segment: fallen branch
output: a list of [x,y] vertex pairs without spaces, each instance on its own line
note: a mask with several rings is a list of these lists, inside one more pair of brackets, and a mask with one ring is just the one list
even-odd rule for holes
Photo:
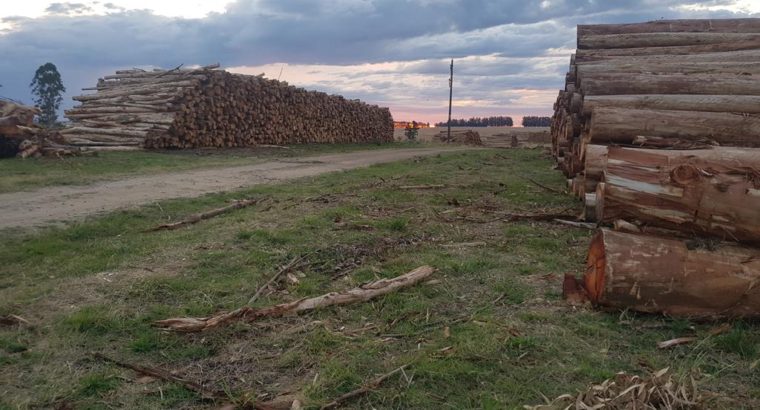
[[399,189],[406,190],[415,190],[434,189],[441,189],[446,187],[446,185],[438,184],[433,184],[431,185],[418,185],[400,186]]
[[[138,373],[166,381],[180,384],[187,389],[197,393],[204,399],[209,400],[223,400],[227,401],[231,399],[226,392],[219,390],[214,390],[207,388],[200,384],[183,378],[176,375],[169,371],[160,368],[138,365],[118,360],[104,355],[100,353],[93,353],[94,357],[117,365],[124,368],[130,369]],[[280,403],[253,403],[247,402],[242,405],[227,402],[222,408],[229,406],[234,406],[231,408],[242,409],[265,410],[280,410],[286,408],[290,408],[290,406],[284,406]]]
[[285,265],[273,276],[263,285],[258,289],[256,293],[252,296],[248,302],[248,305],[252,305],[258,298],[265,289],[280,277],[280,276],[294,268],[294,267],[304,259],[304,256],[295,256],[289,263]]
[[92,353],[97,358],[134,371],[141,374],[153,377],[166,381],[174,382],[180,384],[186,388],[199,394],[206,399],[211,399],[228,398],[224,392],[209,389],[198,383],[185,379],[174,374],[169,371],[163,369],[133,364],[114,359],[99,353]]
[[321,407],[321,410],[336,408],[346,401],[353,398],[370,392],[376,389],[386,380],[390,377],[404,370],[404,369],[410,365],[404,365],[375,379],[361,387],[338,397],[329,403]]
[[31,326],[30,322],[22,317],[13,314],[4,315],[0,316],[0,325],[7,326],[11,326],[24,325]]
[[243,200],[239,200],[230,205],[205,212],[193,215],[184,220],[172,223],[164,224],[157,226],[144,232],[153,232],[163,230],[173,230],[186,225],[194,224],[202,220],[209,219],[232,210],[244,208],[257,203],[258,199],[247,199]]
[[278,317],[289,314],[295,314],[336,305],[343,305],[366,301],[415,284],[431,275],[435,269],[429,266],[422,266],[410,272],[391,279],[383,279],[341,292],[333,292],[316,297],[255,309],[248,306],[229,312],[203,318],[173,318],[157,321],[156,325],[166,329],[181,332],[200,332],[241,320],[252,322],[264,317]]
[[522,176],[520,177],[547,191],[559,194],[565,193],[561,191],[542,184],[532,179],[527,177]]
[[554,222],[578,228],[593,230],[597,229],[597,225],[593,223],[579,222],[575,221],[571,221],[560,219],[554,219]]

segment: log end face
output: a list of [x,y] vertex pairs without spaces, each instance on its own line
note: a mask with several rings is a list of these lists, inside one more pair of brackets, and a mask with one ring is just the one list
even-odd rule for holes
[[604,294],[606,262],[606,253],[604,241],[604,231],[599,231],[592,239],[587,258],[586,271],[584,277],[584,284],[589,298],[594,304],[598,304]]

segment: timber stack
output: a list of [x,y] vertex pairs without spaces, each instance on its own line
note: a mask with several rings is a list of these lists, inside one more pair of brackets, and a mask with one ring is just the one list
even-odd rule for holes
[[760,243],[760,19],[729,19],[721,20],[666,20],[635,24],[578,25],[576,53],[572,55],[564,89],[559,92],[552,121],[552,152],[573,193],[585,203],[584,219],[606,226],[592,239],[583,286],[590,300],[598,305],[685,316],[715,317],[760,316],[760,296],[755,285],[760,281],[760,252],[757,248]]
[[194,69],[153,70],[149,71],[137,69],[118,71],[99,80],[95,88],[84,89],[96,93],[73,97],[82,104],[65,112],[74,125],[62,132],[67,142],[76,145],[106,149],[225,147],[246,147],[265,144],[340,143],[363,142],[387,142],[393,140],[393,121],[389,109],[334,95],[297,88],[286,83],[257,76],[234,74],[218,69],[218,64]]
[[32,157],[51,156],[60,157],[66,155],[80,155],[84,153],[77,147],[67,146],[62,140],[56,129],[41,128],[34,121],[35,116],[40,115],[40,108],[28,106],[9,100],[0,100],[0,158],[17,157],[23,158]]

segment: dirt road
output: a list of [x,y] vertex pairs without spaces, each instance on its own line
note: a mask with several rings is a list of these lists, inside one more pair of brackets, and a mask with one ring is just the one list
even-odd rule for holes
[[363,151],[298,158],[290,158],[252,165],[208,169],[135,177],[83,186],[48,187],[33,191],[0,194],[0,229],[27,226],[37,226],[81,218],[89,215],[142,205],[163,199],[197,197],[208,193],[233,190],[254,185],[316,175],[329,172],[347,170],[427,155],[473,149],[465,147],[447,148],[395,149]]

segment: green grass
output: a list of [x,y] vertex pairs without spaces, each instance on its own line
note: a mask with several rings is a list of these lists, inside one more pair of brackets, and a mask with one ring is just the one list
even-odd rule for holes
[[0,193],[28,190],[48,186],[81,185],[114,178],[194,169],[241,165],[250,165],[272,159],[345,152],[360,150],[401,147],[406,148],[424,147],[424,144],[389,143],[385,144],[319,144],[290,146],[289,149],[268,148],[250,149],[208,149],[173,151],[103,152],[93,156],[54,158],[29,158],[25,159],[13,158],[0,160]]
[[[518,408],[598,383],[622,370],[639,374],[669,366],[680,375],[696,375],[703,389],[727,398],[717,408],[751,408],[760,406],[759,329],[755,322],[736,322],[730,332],[709,337],[713,324],[666,319],[661,316],[612,313],[567,307],[561,299],[562,274],[581,271],[590,232],[541,222],[505,222],[498,213],[554,211],[578,207],[572,198],[547,192],[519,177],[523,175],[556,188],[565,183],[541,150],[481,150],[423,158],[187,200],[176,200],[90,219],[68,226],[27,233],[13,232],[0,238],[0,314],[15,313],[33,322],[33,327],[0,327],[0,408],[52,407],[63,402],[75,408],[214,408],[219,406],[175,384],[158,381],[139,385],[136,374],[94,358],[92,351],[137,364],[159,366],[228,393],[232,398],[261,397],[265,401],[285,392],[296,393],[308,407],[317,407],[392,369],[409,363],[404,375],[393,376],[373,392],[349,402],[347,408]],[[260,296],[257,306],[290,301],[401,274],[425,263],[436,267],[433,284],[423,284],[365,303],[228,327],[196,335],[165,333],[150,325],[156,320],[179,316],[203,316],[241,306],[281,266],[300,254],[310,263],[294,272],[298,283],[284,282]],[[158,223],[221,205],[225,200],[242,196],[267,197],[268,201],[173,231],[143,233]],[[696,334],[701,341],[664,351],[655,348],[658,341]],[[398,185],[446,184],[446,189],[407,191]]]

